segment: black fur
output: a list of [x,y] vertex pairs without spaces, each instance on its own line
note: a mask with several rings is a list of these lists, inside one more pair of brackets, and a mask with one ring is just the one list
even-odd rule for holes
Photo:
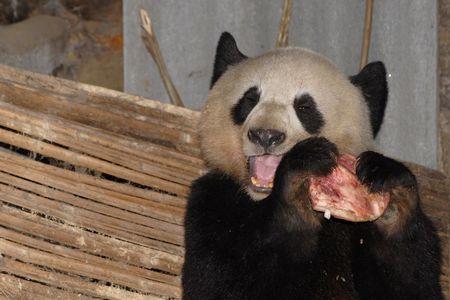
[[242,125],[251,111],[257,104],[260,98],[260,92],[256,86],[248,89],[237,103],[233,107],[231,111],[231,116],[234,124],[238,125]]
[[275,147],[279,145],[284,141],[286,136],[283,132],[273,129],[258,128],[254,128],[249,130],[247,136],[252,143],[262,146],[269,154],[269,149]]
[[[389,238],[378,229],[375,223],[352,223],[333,219],[326,220],[314,211],[302,212],[297,209],[299,203],[309,204],[308,197],[288,199],[286,190],[290,187],[287,178],[301,177],[307,174],[327,174],[335,165],[336,147],[324,138],[311,138],[301,142],[285,155],[276,173],[274,190],[266,199],[256,202],[250,199],[238,182],[219,172],[211,172],[194,182],[189,199],[185,221],[186,234],[185,238],[186,252],[182,280],[184,300],[233,299],[245,300],[250,299],[392,299],[398,300],[409,299],[443,299],[439,288],[439,241],[431,224],[419,207],[410,212],[412,217],[399,238]],[[306,212],[320,221],[319,226],[307,226]],[[302,184],[298,189],[307,189],[307,185]],[[360,165],[365,165],[363,156]]]
[[356,75],[350,77],[351,82],[356,86],[360,88],[368,106],[370,111],[370,121],[371,123],[373,136],[376,137],[380,129],[383,119],[388,97],[388,87],[386,77],[386,70],[384,64],[381,62],[372,62],[367,65]]
[[308,94],[304,94],[294,100],[294,108],[297,115],[302,124],[306,131],[310,134],[318,134],[325,123],[322,115],[317,108],[316,104],[313,98]]
[[210,89],[215,83],[228,68],[231,65],[235,65],[244,60],[248,57],[241,53],[237,46],[236,42],[234,38],[231,34],[227,32],[223,32],[220,38],[217,46],[215,59],[212,80],[211,78]]
[[281,178],[283,173],[296,172],[308,172],[320,176],[325,176],[331,173],[332,169],[337,166],[336,159],[338,152],[336,145],[332,143],[324,137],[311,137],[298,143],[284,156],[282,161],[277,169],[277,179]]
[[406,187],[416,187],[416,181],[414,176],[408,168],[401,163],[390,158],[386,157],[381,154],[372,151],[368,151],[361,154],[358,159],[356,173],[360,181],[368,186],[372,192],[385,192],[393,189],[393,188],[401,186]]
[[[403,207],[407,207],[412,202],[416,202],[417,207],[408,211],[409,215],[401,214],[397,208],[397,216],[393,219],[388,219],[392,226],[397,226],[400,232],[387,238],[379,230],[373,230],[374,224],[368,223],[361,227],[360,234],[364,241],[365,246],[358,251],[353,261],[355,277],[360,279],[354,282],[364,299],[443,299],[439,282],[441,259],[440,243],[433,225],[421,210],[420,206],[417,183],[415,177],[407,167],[399,162],[372,151],[367,151],[359,155],[356,171],[359,180],[367,186],[372,193],[387,192],[402,188],[413,192],[414,199],[404,199]],[[385,214],[389,214],[391,204],[403,205],[399,203],[392,203],[392,199]],[[405,224],[395,224],[402,218]],[[375,275],[379,280],[371,280]],[[376,221],[377,222],[383,221],[383,217]]]
[[353,241],[353,250],[352,265],[355,287],[358,291],[361,299],[369,299],[373,300],[384,299],[403,300],[444,299],[439,282],[441,260],[440,255],[440,242],[431,221],[427,218],[419,207],[414,212],[407,225],[399,237],[395,238],[387,238],[380,233],[373,223],[365,223],[358,225],[358,229],[353,238],[362,240],[363,244]]

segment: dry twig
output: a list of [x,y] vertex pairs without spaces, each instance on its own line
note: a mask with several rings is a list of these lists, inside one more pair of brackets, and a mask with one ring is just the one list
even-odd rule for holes
[[172,104],[179,106],[184,107],[184,105],[179,95],[179,94],[172,81],[167,68],[160,50],[159,45],[154,32],[152,26],[151,20],[147,12],[143,9],[140,10],[141,25],[143,29],[142,39],[148,52],[150,53],[156,64],[163,82]]
[[285,47],[289,46],[288,45],[288,38],[289,26],[291,18],[292,12],[292,0],[285,0],[283,5],[281,18],[280,23],[278,36],[276,44],[276,48]]
[[360,65],[360,69],[361,69],[367,64],[368,60],[368,55],[370,46],[371,34],[372,20],[373,4],[373,0],[366,0],[365,13],[365,21],[364,26],[363,41],[361,50]]

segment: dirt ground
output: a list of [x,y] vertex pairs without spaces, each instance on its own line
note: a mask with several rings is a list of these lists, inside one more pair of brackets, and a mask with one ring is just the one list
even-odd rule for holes
[[22,21],[29,17],[42,14],[55,16],[64,19],[70,24],[63,62],[53,70],[53,75],[64,78],[118,90],[123,90],[123,46],[122,23],[122,0],[117,0],[0,0],[0,25],[6,25]]

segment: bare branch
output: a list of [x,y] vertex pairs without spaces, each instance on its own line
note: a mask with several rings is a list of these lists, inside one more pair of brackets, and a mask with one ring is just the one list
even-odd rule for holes
[[363,37],[363,41],[361,50],[360,65],[360,69],[361,69],[367,64],[368,60],[368,55],[370,46],[371,36],[372,19],[373,5],[373,0],[366,0],[365,13],[365,20]]
[[141,25],[143,29],[142,39],[147,50],[151,55],[156,64],[160,74],[162,80],[166,90],[168,94],[172,104],[179,106],[184,107],[184,105],[177,90],[172,81],[160,50],[160,48],[153,29],[151,20],[147,12],[143,9],[140,10]]
[[280,21],[279,31],[277,40],[276,44],[276,48],[285,47],[289,46],[288,45],[288,40],[289,26],[291,18],[292,12],[292,0],[285,0],[283,4],[282,13],[282,15]]

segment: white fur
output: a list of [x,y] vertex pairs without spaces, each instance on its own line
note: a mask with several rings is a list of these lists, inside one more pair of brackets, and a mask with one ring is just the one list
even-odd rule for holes
[[[314,97],[318,110],[322,113],[325,123],[319,135],[327,138],[338,146],[339,151],[356,155],[372,147],[373,140],[370,125],[368,108],[358,88],[351,84],[347,76],[341,72],[327,59],[311,51],[299,48],[288,48],[272,51],[255,58],[250,58],[226,71],[215,84],[209,94],[200,123],[200,141],[205,160],[211,167],[216,168],[234,177],[246,187],[249,177],[246,162],[248,156],[263,154],[263,150],[248,140],[247,133],[249,128],[263,128],[280,130],[286,134],[286,139],[272,154],[284,154],[298,142],[310,136],[303,127],[295,112],[293,105],[295,97],[307,93]],[[242,126],[234,125],[231,116],[231,109],[248,89],[256,85],[261,91],[260,101],[251,112]],[[249,191],[253,199],[259,199],[263,196]]]

